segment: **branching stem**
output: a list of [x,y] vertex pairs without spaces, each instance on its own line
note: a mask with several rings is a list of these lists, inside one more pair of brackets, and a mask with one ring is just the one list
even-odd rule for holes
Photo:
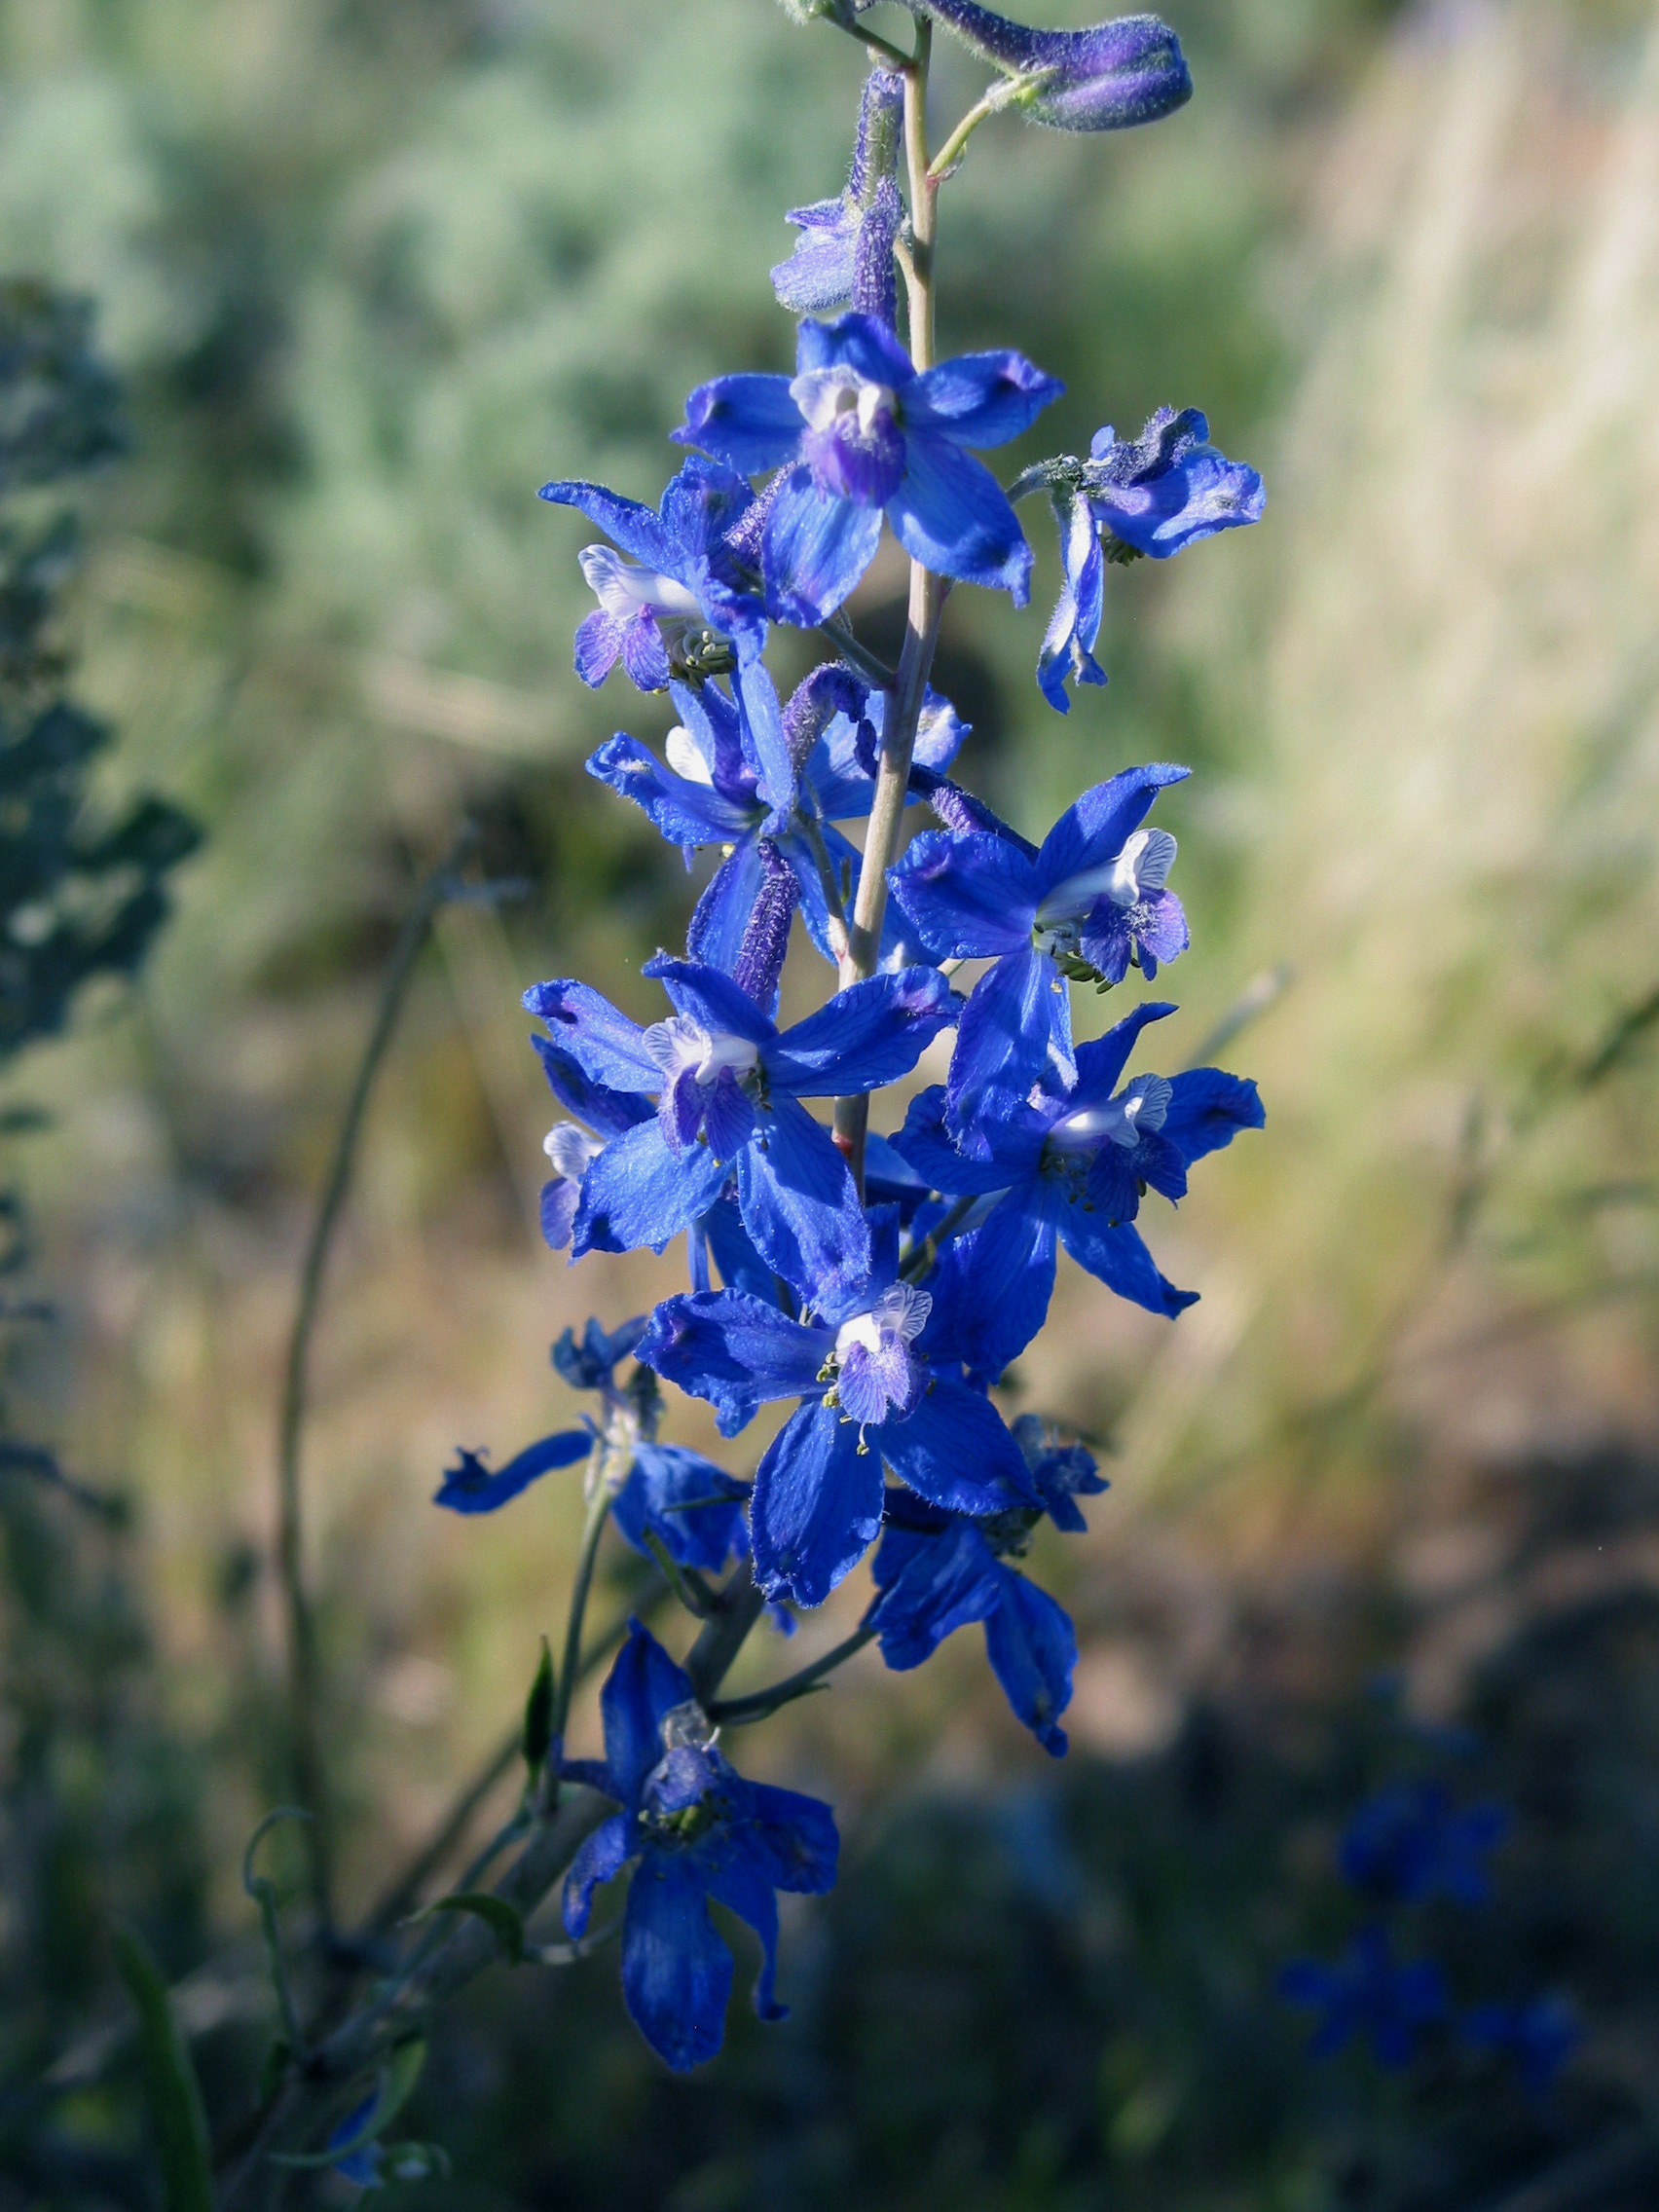
[[736,1699],[717,1701],[707,1708],[710,1718],[724,1726],[741,1725],[763,1719],[789,1703],[818,1687],[826,1677],[872,1641],[877,1632],[873,1626],[863,1626],[818,1660],[765,1689]]

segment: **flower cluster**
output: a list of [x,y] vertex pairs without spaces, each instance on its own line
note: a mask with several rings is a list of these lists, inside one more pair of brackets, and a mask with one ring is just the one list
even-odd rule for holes
[[1357,1809],[1341,1835],[1336,1861],[1342,1879],[1363,1899],[1370,1915],[1335,1964],[1305,1958],[1289,1962],[1277,1976],[1280,1996],[1319,2015],[1308,2048],[1313,2057],[1330,2056],[1357,2038],[1366,2040],[1379,2063],[1395,2070],[1411,2062],[1425,2033],[1452,2031],[1467,2049],[1492,2053],[1509,2061],[1524,2091],[1541,2096],[1580,2040],[1572,2008],[1560,1995],[1533,1995],[1517,2002],[1480,2002],[1458,2012],[1442,1964],[1431,1956],[1397,1963],[1389,1916],[1441,1899],[1465,1909],[1488,1902],[1493,1891],[1486,1861],[1512,1826],[1507,1809],[1491,1800],[1458,1807],[1442,1782],[1431,1779],[1389,1784]]
[[[556,1347],[559,1373],[600,1398],[600,1417],[537,1442],[496,1472],[465,1451],[437,1496],[458,1513],[491,1512],[549,1470],[587,1461],[591,1530],[608,1515],[707,1625],[684,1669],[636,1621],[604,1691],[605,1761],[553,1763],[620,1807],[580,1851],[564,1891],[567,1933],[585,1937],[595,1887],[634,1868],[621,1929],[622,1993],[640,2029],[674,2068],[718,2049],[733,1964],[707,1914],[710,1899],[738,1914],[763,1944],[756,2009],[772,2018],[777,1892],[828,1888],[837,1846],[827,1807],[742,1780],[715,1742],[721,1715],[780,1704],[800,1679],[723,1707],[702,1666],[708,1631],[772,1607],[816,1607],[872,1553],[872,1596],[850,1648],[873,1642],[890,1669],[918,1667],[955,1628],[977,1621],[1011,1709],[1050,1753],[1061,1754],[1077,1642],[1067,1613],[1023,1569],[1042,1526],[1082,1530],[1078,1498],[1105,1489],[1088,1448],[1032,1415],[1010,1422],[993,1393],[1051,1310],[1059,1249],[1122,1298],[1172,1320],[1195,1298],[1163,1275],[1144,1235],[1148,1200],[1180,1201],[1195,1163],[1264,1120],[1254,1084],[1214,1068],[1136,1066],[1143,1033],[1176,1009],[1144,999],[1099,1039],[1075,1034],[1071,991],[1149,981],[1189,946],[1170,830],[1147,819],[1185,768],[1128,767],[1087,790],[1034,845],[955,779],[968,729],[927,681],[946,591],[964,583],[1028,602],[1035,563],[1014,504],[1045,488],[1059,518],[1064,587],[1037,667],[1042,691],[1063,712],[1067,675],[1104,682],[1094,658],[1107,559],[1166,554],[1262,512],[1260,479],[1214,451],[1201,415],[1161,410],[1138,441],[1098,433],[1088,462],[1056,455],[1003,486],[982,457],[1030,432],[1063,387],[1014,350],[933,359],[932,239],[939,191],[980,116],[1009,105],[1051,127],[1093,130],[1156,120],[1192,89],[1174,34],[1145,16],[1077,33],[1031,33],[977,7],[929,4],[910,57],[862,28],[858,0],[809,7],[875,49],[846,190],[790,216],[802,235],[772,282],[798,321],[793,375],[739,371],[700,385],[673,436],[687,454],[654,509],[577,479],[542,488],[605,533],[577,556],[598,604],[576,631],[575,673],[596,687],[619,665],[642,694],[666,694],[675,719],[654,745],[619,731],[587,764],[686,856],[720,849],[681,953],[660,952],[643,971],[657,1002],[639,1022],[579,979],[551,978],[525,994],[561,1119],[548,1135],[547,1243],[577,1258],[684,1242],[687,1286],[644,1317]],[[931,166],[921,146],[933,16],[1004,73]],[[727,1438],[774,1403],[791,1407],[745,1483],[658,1436],[661,1380],[709,1404]],[[911,562],[911,627],[896,670],[862,645],[846,609],[888,530]],[[787,1019],[780,990],[797,914],[801,941],[834,972],[817,1011]],[[776,626],[818,636],[829,651],[785,699],[766,662]],[[908,1080],[937,1046],[945,1080],[916,1089],[870,1131],[870,1099]],[[935,824],[903,844],[906,806],[926,806]],[[704,1579],[740,1558],[723,1591]],[[807,1102],[834,1100],[832,1129]]]

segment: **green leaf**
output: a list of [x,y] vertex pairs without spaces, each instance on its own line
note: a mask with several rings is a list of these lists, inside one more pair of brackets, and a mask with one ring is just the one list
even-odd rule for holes
[[516,1967],[525,1961],[525,1932],[522,1917],[510,1902],[491,1893],[460,1892],[440,1898],[414,1918],[421,1919],[436,1914],[465,1914],[479,1919],[491,1930],[507,1964]]
[[273,2162],[296,2169],[312,2169],[332,2166],[348,2158],[376,2140],[407,2103],[420,2079],[425,2056],[425,2044],[423,2038],[412,2038],[394,2048],[381,2074],[379,2093],[360,2126],[348,2137],[313,2154],[274,2154]]
[[118,1925],[113,1934],[116,1962],[139,2020],[139,2042],[146,2096],[154,2125],[168,2212],[214,2212],[206,2116],[194,2067],[172,2012],[164,1980],[148,1949],[134,1931]]
[[551,1743],[551,1724],[554,1701],[554,1673],[548,1640],[541,1639],[541,1659],[527,1701],[524,1719],[523,1753],[532,1778],[539,1774],[547,1759]]

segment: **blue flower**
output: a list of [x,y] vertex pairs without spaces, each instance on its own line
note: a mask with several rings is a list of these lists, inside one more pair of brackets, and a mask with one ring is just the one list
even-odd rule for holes
[[1069,1002],[1062,976],[1118,983],[1134,961],[1149,978],[1189,942],[1184,911],[1166,882],[1178,849],[1168,831],[1138,828],[1161,789],[1187,777],[1183,767],[1159,764],[1125,771],[1085,793],[1056,823],[1039,851],[1011,832],[922,832],[888,875],[892,890],[929,960],[991,957],[995,963],[980,979],[964,1014],[947,1087],[953,1133],[983,1158],[982,1121],[1016,1114],[1035,1081],[1066,1085],[1076,1077]]
[[[808,935],[824,957],[835,963],[820,846],[845,902],[855,896],[862,857],[832,823],[868,815],[887,700],[835,662],[815,669],[782,707],[765,667],[756,663],[739,672],[729,696],[718,683],[669,686],[681,723],[668,734],[666,766],[633,737],[620,732],[589,757],[588,772],[639,805],[662,835],[689,856],[698,847],[719,843],[726,855],[698,903],[687,937],[689,956],[732,975],[756,933],[756,913],[775,859],[791,871]],[[914,756],[917,777],[948,767],[967,732],[948,702],[930,690],[924,703]],[[766,1003],[772,1004],[788,920],[765,966]],[[883,940],[884,955],[899,955],[898,919]]]
[[1032,557],[1008,499],[989,472],[963,449],[999,445],[1020,434],[1064,388],[1015,351],[966,355],[918,374],[892,330],[871,316],[850,313],[828,324],[808,319],[799,326],[796,377],[752,374],[723,377],[697,388],[687,402],[687,424],[674,435],[749,474],[777,467],[784,473],[767,488],[760,550],[767,609],[775,618],[813,627],[841,606],[876,553],[884,512],[907,552],[938,573],[1010,591],[1017,607],[1027,603]]
[[1257,522],[1265,510],[1265,490],[1260,475],[1246,464],[1231,461],[1208,442],[1208,422],[1198,409],[1176,412],[1163,406],[1150,418],[1138,439],[1118,440],[1110,426],[1098,430],[1091,441],[1090,460],[1081,468],[1081,484],[1096,522],[1121,544],[1154,558],[1163,559],[1222,531]]
[[1192,96],[1192,79],[1175,33],[1155,17],[1140,14],[1074,30],[1036,29],[999,17],[974,0],[929,0],[925,13],[942,21],[978,54],[1028,81],[1028,90],[1014,103],[1039,124],[1075,131],[1116,129],[1155,122],[1176,110]]
[[[933,1297],[899,1278],[898,1210],[881,1207],[871,1220],[872,1265],[864,1279],[837,1290],[817,1289],[808,1318],[798,1321],[759,1299],[731,1291],[672,1298],[658,1307],[639,1349],[639,1357],[682,1389],[714,1404],[722,1434],[736,1434],[768,1401],[795,1397],[800,1404],[760,1459],[751,1504],[751,1537],[756,1580],[765,1592],[810,1605],[822,1603],[876,1537],[883,1512],[883,1463],[929,1502],[947,1511],[977,1516],[1035,1501],[1035,1492],[1020,1450],[987,1398],[961,1382],[954,1359],[935,1355],[929,1327]],[[941,1310],[937,1319],[938,1336],[948,1341],[951,1319]]]
[[1133,1225],[1143,1188],[1155,1189],[1173,1202],[1185,1195],[1189,1165],[1265,1120],[1255,1084],[1213,1069],[1189,1070],[1171,1079],[1146,1075],[1118,1089],[1129,1054],[1144,1025],[1176,1010],[1156,1002],[1138,1009],[1101,1039],[1077,1050],[1075,1081],[1053,1090],[1038,1087],[1008,1119],[978,1124],[986,1158],[968,1158],[948,1140],[946,1093],[936,1085],[913,1100],[895,1147],[935,1189],[980,1198],[966,1233],[945,1252],[940,1273],[951,1281],[956,1349],[977,1377],[992,1382],[1041,1329],[1052,1295],[1058,1242],[1082,1267],[1127,1300],[1170,1318],[1196,1300],[1163,1278]]
[[951,1632],[974,1621],[984,1623],[988,1658],[1014,1712],[1052,1756],[1064,1756],[1068,1740],[1058,1721],[1070,1700],[1078,1646],[1072,1623],[1060,1604],[1005,1561],[1024,1551],[1038,1512],[1020,1508],[978,1520],[939,1511],[906,1492],[887,1491],[883,1531],[872,1568],[877,1595],[866,1616],[888,1666],[901,1672],[920,1666]]
[[840,197],[791,210],[787,219],[803,232],[790,260],[770,271],[779,303],[795,314],[822,313],[849,305],[893,326],[897,315],[894,246],[903,214],[895,175],[901,136],[903,89],[901,76],[878,64],[866,82],[855,152],[847,188]]
[[1426,1959],[1400,1966],[1392,1964],[1386,1933],[1379,1924],[1363,1929],[1335,1967],[1309,1958],[1289,1963],[1276,1977],[1279,1994],[1289,2003],[1314,2009],[1324,2015],[1309,2044],[1309,2056],[1322,2057],[1336,2053],[1358,2034],[1368,2037],[1378,2062],[1391,2069],[1405,2065],[1413,2055],[1421,2030],[1445,2020],[1449,2009],[1445,1975],[1437,1963]]
[[660,513],[595,484],[571,480],[552,481],[539,489],[543,500],[578,508],[603,529],[626,558],[607,546],[589,546],[578,556],[586,580],[601,604],[576,629],[575,673],[592,688],[602,683],[619,659],[641,691],[662,691],[675,674],[732,665],[716,641],[730,640],[741,663],[757,657],[766,636],[764,613],[732,534],[755,501],[745,478],[698,454],[690,457],[664,493]]
[[626,2007],[645,2038],[673,2070],[685,2071],[716,2056],[720,2046],[734,1961],[708,1915],[710,1899],[735,1913],[760,1937],[764,1960],[755,1992],[756,2010],[766,2020],[786,2015],[774,1995],[777,1937],[776,1891],[822,1895],[834,1883],[839,1839],[830,1808],[801,1794],[742,1779],[714,1746],[687,1676],[637,1621],[601,1693],[606,1753],[604,1763],[569,1762],[564,1771],[605,1791],[623,1807],[582,1843],[566,1880],[562,1907],[567,1932],[577,1940],[588,1931],[594,1890],[637,1861],[623,1918],[621,1978]]
[[650,1370],[640,1366],[625,1386],[615,1384],[616,1362],[634,1351],[646,1324],[639,1315],[609,1334],[591,1317],[579,1342],[569,1328],[553,1347],[553,1364],[571,1387],[600,1392],[606,1409],[603,1425],[592,1422],[540,1439],[493,1473],[480,1453],[461,1448],[433,1502],[469,1517],[494,1512],[549,1471],[594,1457],[597,1476],[612,1493],[611,1518],[626,1542],[644,1557],[653,1556],[647,1536],[654,1536],[679,1565],[716,1572],[748,1545],[743,1514],[749,1489],[689,1449],[656,1442],[661,1398]]
[[570,1246],[585,1170],[609,1139],[619,1137],[654,1114],[651,1097],[640,1093],[617,1091],[589,1080],[577,1060],[544,1038],[532,1038],[556,1099],[577,1120],[556,1122],[542,1144],[554,1171],[540,1191],[539,1217],[544,1240],[556,1252]]
[[1051,496],[1059,531],[1063,574],[1062,590],[1040,648],[1038,682],[1046,697],[1061,713],[1069,712],[1068,679],[1103,686],[1109,679],[1092,654],[1103,612],[1103,561],[1096,523],[1086,498],[1079,490],[1055,486]]
[[1519,2005],[1489,2003],[1473,2007],[1458,2025],[1461,2039],[1472,2047],[1489,2049],[1508,2057],[1515,2066],[1521,2086],[1530,2095],[1540,2096],[1550,2088],[1558,2072],[1581,2041],[1582,2032],[1572,2006],[1560,1995],[1543,1995]]
[[1511,1824],[1507,1810],[1493,1802],[1456,1810],[1442,1785],[1430,1782],[1393,1785],[1380,1792],[1353,1815],[1340,1843],[1339,1865],[1344,1878],[1378,1901],[1413,1902],[1439,1894],[1466,1905],[1482,1902],[1492,1894],[1484,1859],[1502,1841]]
[[1063,1442],[1052,1426],[1038,1416],[1027,1414],[1016,1419],[1012,1429],[1031,1472],[1033,1483],[1050,1518],[1065,1532],[1086,1533],[1087,1524],[1075,1500],[1080,1495],[1102,1495],[1110,1486],[1099,1474],[1094,1455],[1080,1441]]
[[643,1030],[586,985],[563,979],[533,986],[524,1001],[591,1083],[614,1091],[657,1093],[656,1114],[603,1146],[586,1167],[572,1229],[571,1254],[663,1246],[712,1207],[735,1169],[742,1223],[763,1262],[801,1293],[830,1293],[864,1279],[869,1264],[868,1235],[847,1165],[829,1134],[799,1104],[800,1097],[848,1094],[880,1087],[908,1072],[930,1040],[955,1017],[955,1003],[943,978],[925,967],[884,973],[839,992],[808,1018],[783,1033],[731,979],[709,966],[658,957],[644,972],[665,984],[673,1016]]

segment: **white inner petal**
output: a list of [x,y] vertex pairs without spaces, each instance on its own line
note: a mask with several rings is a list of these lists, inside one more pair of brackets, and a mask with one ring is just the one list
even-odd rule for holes
[[558,1175],[571,1180],[578,1180],[603,1147],[599,1140],[573,1123],[562,1122],[555,1124],[544,1140],[543,1149]]
[[668,733],[665,743],[666,756],[671,767],[683,778],[712,788],[713,780],[711,768],[686,727],[677,725]]
[[670,1080],[687,1066],[693,1067],[697,1084],[705,1086],[715,1083],[721,1069],[730,1069],[739,1076],[753,1070],[758,1063],[758,1048],[754,1042],[726,1033],[710,1033],[687,1017],[676,1016],[650,1026],[644,1032],[643,1043],[646,1053]]
[[861,1346],[870,1354],[881,1350],[884,1338],[910,1344],[922,1333],[932,1309],[932,1294],[903,1283],[894,1285],[880,1295],[873,1308],[849,1319],[838,1328],[835,1345],[835,1359],[843,1364],[854,1346]]
[[1112,1100],[1068,1116],[1051,1129],[1049,1140],[1060,1149],[1093,1149],[1107,1140],[1130,1151],[1136,1147],[1142,1132],[1153,1133],[1163,1127],[1172,1094],[1171,1083],[1159,1075],[1138,1077]]
[[862,377],[846,366],[837,365],[799,374],[791,384],[791,394],[809,426],[818,431],[828,429],[843,415],[856,414],[861,433],[867,437],[871,433],[877,415],[884,411],[891,415],[896,411],[896,395],[892,388]]
[[645,608],[673,616],[700,618],[701,610],[694,596],[677,581],[628,561],[608,546],[595,544],[582,549],[577,556],[585,579],[605,610],[619,619],[627,619]]
[[1039,909],[1036,921],[1044,927],[1082,916],[1103,896],[1122,908],[1133,907],[1147,893],[1163,889],[1178,852],[1177,841],[1168,830],[1156,829],[1135,830],[1114,860],[1065,879],[1051,891]]

